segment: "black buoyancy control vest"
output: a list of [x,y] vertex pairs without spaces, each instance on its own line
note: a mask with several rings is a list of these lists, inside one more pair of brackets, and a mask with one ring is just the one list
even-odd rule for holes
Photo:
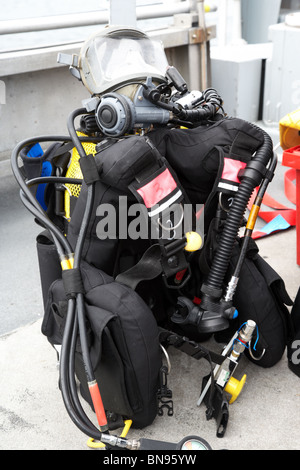
[[[120,139],[107,148],[98,152],[95,157],[101,180],[95,184],[96,188],[95,202],[83,252],[84,259],[111,275],[117,275],[125,266],[118,266],[121,251],[123,251],[126,268],[126,254],[135,254],[137,260],[149,245],[149,241],[122,239],[118,235],[101,240],[97,231],[100,218],[99,207],[104,204],[110,204],[116,208],[117,216],[122,209],[119,205],[120,196],[126,196],[128,205],[137,201],[137,191],[132,192],[132,183],[137,181],[137,175],[142,175],[144,170],[146,179],[149,175],[146,170],[151,169],[150,174],[154,175],[164,164],[171,171],[186,200],[194,204],[205,204],[221,183],[222,191],[234,193],[237,181],[227,181],[227,190],[225,177],[231,172],[227,169],[231,162],[236,162],[241,167],[251,160],[252,155],[262,144],[263,138],[258,129],[245,121],[233,118],[225,118],[210,124],[192,129],[158,129],[148,133],[146,137],[132,136]],[[68,229],[68,240],[75,246],[85,206],[86,188],[84,184],[75,207]],[[207,226],[214,215],[207,208],[208,219]],[[149,147],[149,140],[153,145]],[[161,163],[162,158],[166,163]]]

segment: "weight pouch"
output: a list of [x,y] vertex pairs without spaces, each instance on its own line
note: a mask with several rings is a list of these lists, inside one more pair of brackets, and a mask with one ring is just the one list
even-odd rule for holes
[[128,187],[135,179],[138,175],[142,175],[144,171],[151,169],[152,173],[158,170],[162,165],[162,157],[148,138],[141,136],[131,136],[120,140],[96,154],[95,159],[100,178],[104,183],[120,190],[126,194],[130,192]]
[[[121,415],[123,419],[133,419],[133,427],[142,428],[152,423],[157,413],[157,407],[156,394],[159,387],[159,376],[161,365],[161,358],[158,327],[151,311],[138,294],[130,288],[116,281],[111,277],[87,263],[83,262],[81,269],[82,278],[85,290],[85,303],[88,327],[88,336],[90,344],[90,356],[106,412],[112,414]],[[57,280],[51,286],[42,327],[42,331],[48,338],[50,342],[62,340],[67,308],[67,303],[62,280]],[[80,383],[82,396],[91,404],[80,347],[78,347],[75,356],[75,371]]]

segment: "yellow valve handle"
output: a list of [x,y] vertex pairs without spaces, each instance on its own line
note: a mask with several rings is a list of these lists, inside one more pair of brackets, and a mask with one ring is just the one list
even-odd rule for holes
[[202,238],[197,232],[188,232],[185,234],[187,242],[185,248],[185,250],[189,252],[193,252],[199,250],[202,246],[203,243]]
[[232,404],[237,398],[241,392],[245,384],[247,375],[245,374],[240,381],[236,379],[233,377],[230,378],[226,385],[225,390],[225,391],[231,395],[231,400],[230,398],[229,404]]

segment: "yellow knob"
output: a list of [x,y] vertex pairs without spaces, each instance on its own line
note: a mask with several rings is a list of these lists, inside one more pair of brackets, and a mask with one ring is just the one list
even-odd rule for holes
[[231,395],[231,400],[230,398],[229,404],[231,404],[234,402],[241,392],[245,384],[247,375],[245,374],[240,381],[239,381],[233,377],[230,378],[226,385],[225,390],[225,391]]
[[187,240],[186,247],[185,245],[185,250],[189,252],[193,252],[199,250],[202,246],[203,243],[202,238],[197,232],[187,232],[185,235]]

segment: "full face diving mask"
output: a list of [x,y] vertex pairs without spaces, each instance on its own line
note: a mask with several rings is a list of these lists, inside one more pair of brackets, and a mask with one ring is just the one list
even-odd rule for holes
[[[127,27],[108,27],[90,37],[82,46],[79,56],[73,55],[59,54],[58,62],[70,65],[71,73],[82,81],[91,94],[91,98],[83,103],[88,113],[93,113],[97,127],[105,136],[118,137],[136,129],[145,130],[156,124],[164,125],[170,122],[193,122],[203,120],[214,115],[222,105],[222,100],[212,88],[202,92],[197,90],[189,92],[186,83],[177,70],[169,65],[161,42],[151,39],[142,31]],[[172,87],[176,87],[176,92],[172,93]]]
[[93,35],[83,44],[79,56],[67,56],[63,54],[59,55],[58,61],[70,65],[71,72],[82,82],[94,98],[85,103],[89,111],[94,110],[97,123],[103,134],[111,136],[120,136],[136,127],[142,128],[149,127],[150,123],[167,123],[170,118],[170,112],[156,106],[144,97],[143,88],[151,89],[166,81],[165,74],[168,66],[168,62],[161,42],[151,39],[143,32],[137,29],[125,27],[109,27]]

